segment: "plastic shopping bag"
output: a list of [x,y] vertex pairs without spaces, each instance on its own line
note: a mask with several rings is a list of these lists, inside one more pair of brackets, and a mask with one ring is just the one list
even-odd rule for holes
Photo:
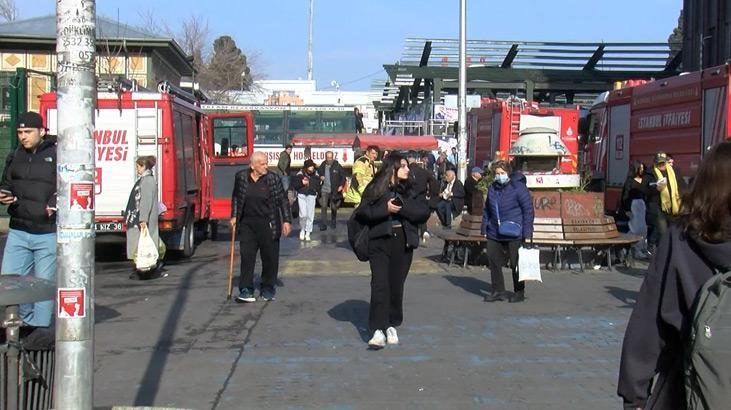
[[140,271],[148,271],[155,268],[159,256],[158,252],[158,248],[152,239],[147,228],[141,229],[137,248],[136,261],[136,269]]
[[518,265],[519,281],[538,281],[542,283],[540,267],[540,252],[538,248],[529,248],[520,246],[518,253]]

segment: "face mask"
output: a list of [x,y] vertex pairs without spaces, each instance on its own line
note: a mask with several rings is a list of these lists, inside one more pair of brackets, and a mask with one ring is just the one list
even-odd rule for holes
[[502,184],[506,184],[508,182],[508,178],[509,179],[507,174],[499,174],[495,176],[495,179],[498,183]]

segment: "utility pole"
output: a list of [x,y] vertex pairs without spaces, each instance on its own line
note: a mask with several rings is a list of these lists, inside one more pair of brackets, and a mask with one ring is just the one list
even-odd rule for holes
[[467,141],[466,128],[466,0],[460,0],[459,33],[459,59],[458,120],[458,177],[460,181],[464,182],[467,176],[466,169],[467,149],[466,145]]
[[311,81],[313,78],[313,27],[314,5],[314,0],[310,0],[309,4],[308,35],[308,56],[307,75],[307,79]]
[[58,119],[57,172],[57,286],[55,392],[55,410],[78,409],[89,410],[93,407],[94,265],[95,256],[94,241],[94,187],[95,165],[93,132],[96,101],[96,45],[95,0],[56,0],[57,26],[57,115]]

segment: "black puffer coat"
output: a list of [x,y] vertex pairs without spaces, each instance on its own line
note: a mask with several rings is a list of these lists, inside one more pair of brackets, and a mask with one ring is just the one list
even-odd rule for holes
[[[393,192],[389,190],[385,193],[376,199],[368,201],[364,199],[356,210],[356,216],[361,222],[369,227],[369,238],[373,239],[391,236],[393,231],[387,204],[389,200],[393,197]],[[409,248],[418,248],[420,236],[419,238],[418,225],[426,222],[430,214],[428,206],[426,202],[415,197],[410,189],[400,195],[403,203],[402,209],[399,213],[406,238],[406,243]]]
[[47,207],[56,208],[56,137],[47,135],[41,142],[36,151],[32,152],[20,147],[8,156],[0,185],[0,189],[11,190],[18,200],[7,208],[11,218],[8,227],[34,234],[56,233],[56,217],[54,212],[49,218]]

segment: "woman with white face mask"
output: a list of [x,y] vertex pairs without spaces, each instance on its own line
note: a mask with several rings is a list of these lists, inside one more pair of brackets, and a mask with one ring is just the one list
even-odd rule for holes
[[[507,300],[512,303],[521,302],[525,299],[525,284],[518,281],[518,250],[523,242],[528,238],[532,237],[534,213],[532,200],[523,175],[518,173],[510,176],[510,165],[504,161],[497,161],[492,164],[494,182],[489,186],[483,214],[483,219],[481,232],[487,239],[487,252],[491,275],[492,291],[483,299],[487,302]],[[510,261],[514,290],[512,295],[506,292],[502,270],[506,256]]]

